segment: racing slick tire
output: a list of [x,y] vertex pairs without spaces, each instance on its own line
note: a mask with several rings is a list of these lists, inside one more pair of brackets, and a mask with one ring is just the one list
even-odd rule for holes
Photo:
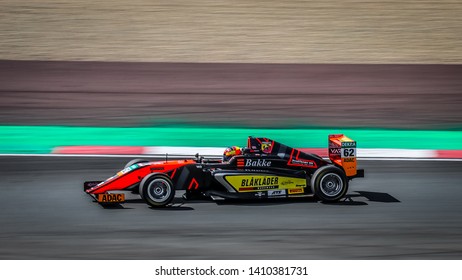
[[143,159],[134,159],[130,161],[123,167],[125,168],[129,167],[135,164],[141,163],[145,163],[150,161],[149,160]]
[[343,170],[335,166],[328,165],[320,168],[314,173],[311,179],[311,187],[314,194],[322,201],[327,203],[331,202],[335,202],[339,200],[344,197],[347,192],[348,188],[348,181],[346,176]]
[[139,192],[143,200],[149,205],[156,208],[160,207],[164,207],[171,203],[175,195],[175,189],[172,182],[169,177],[163,174],[157,173],[152,173],[143,178],[140,184],[139,188]]

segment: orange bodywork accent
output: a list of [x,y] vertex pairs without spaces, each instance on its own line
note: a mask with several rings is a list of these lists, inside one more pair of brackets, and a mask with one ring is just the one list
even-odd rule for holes
[[119,172],[115,175],[103,182],[92,188],[86,191],[87,193],[96,194],[100,194],[115,190],[123,190],[132,185],[139,183],[143,178],[149,174],[154,173],[166,173],[173,170],[171,178],[175,175],[176,169],[189,164],[193,164],[197,163],[193,160],[172,160],[174,161],[160,162],[151,162],[147,164],[130,171],[122,172],[127,169],[127,168]]
[[329,157],[332,162],[337,165],[342,167],[344,169],[346,176],[353,176],[357,174],[356,149],[356,143],[357,142],[342,134],[335,134],[333,135],[329,135],[328,141],[329,143]]
[[97,197],[97,201],[100,203],[120,203],[125,201],[125,196],[124,194],[116,193],[118,194],[110,193],[112,194],[106,193],[104,194],[98,194]]

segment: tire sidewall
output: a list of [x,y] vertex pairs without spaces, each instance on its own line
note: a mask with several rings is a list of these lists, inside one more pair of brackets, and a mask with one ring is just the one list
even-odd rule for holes
[[[347,194],[348,188],[348,181],[346,176],[343,170],[335,166],[329,165],[320,168],[314,173],[311,179],[311,188],[314,195],[324,202],[335,202],[339,200]],[[337,175],[341,178],[342,182],[342,188],[340,192],[334,196],[329,196],[323,193],[321,189],[321,180],[327,173],[332,173]]]
[[[139,192],[141,196],[142,199],[149,205],[153,207],[164,207],[171,203],[175,195],[175,189],[172,182],[170,178],[164,174],[158,173],[152,173],[143,178],[143,179],[140,184],[139,188]],[[156,179],[160,179],[164,180],[168,183],[169,191],[170,189],[170,194],[161,202],[155,201],[150,198],[148,193],[149,191],[150,183]]]

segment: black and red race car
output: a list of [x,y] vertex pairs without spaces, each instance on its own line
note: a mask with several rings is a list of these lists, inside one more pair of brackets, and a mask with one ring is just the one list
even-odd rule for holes
[[187,199],[206,196],[211,198],[230,199],[283,198],[292,197],[315,196],[325,202],[334,202],[344,197],[347,192],[350,179],[358,177],[364,177],[364,170],[358,170],[356,164],[356,142],[341,134],[329,135],[329,161],[314,154],[305,153],[267,138],[248,137],[247,146],[241,155],[236,155],[226,162],[218,159],[205,159],[198,155],[193,159],[150,161],[143,159],[131,160],[124,169],[104,181],[92,181],[84,183],[84,191],[94,197],[96,201],[103,204],[124,202],[125,198],[123,191],[129,191],[139,194],[146,203],[153,207],[164,207],[171,203],[177,190],[185,190],[183,197]]

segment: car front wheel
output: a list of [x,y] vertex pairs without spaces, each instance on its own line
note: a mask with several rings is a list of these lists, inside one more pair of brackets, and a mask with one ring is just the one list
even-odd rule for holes
[[171,203],[175,195],[175,189],[171,180],[166,175],[162,174],[149,174],[140,182],[139,190],[141,197],[145,200],[147,204],[153,207],[164,207]]

